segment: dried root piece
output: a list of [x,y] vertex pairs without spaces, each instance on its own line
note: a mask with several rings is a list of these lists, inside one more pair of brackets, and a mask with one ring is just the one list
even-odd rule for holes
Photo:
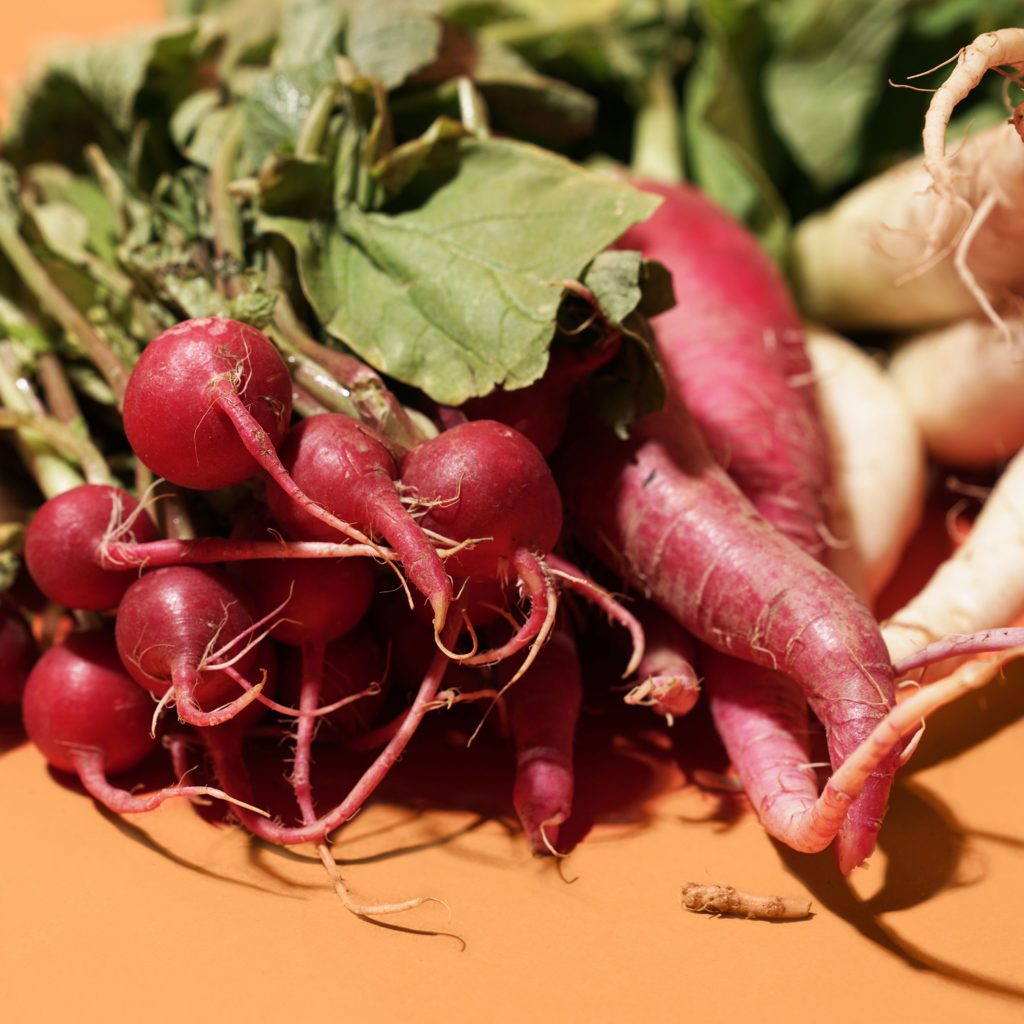
[[682,906],[691,912],[738,916],[750,919],[775,920],[797,920],[812,916],[810,901],[792,897],[772,896],[758,896],[743,892],[731,886],[709,885],[688,882],[683,885],[681,893]]

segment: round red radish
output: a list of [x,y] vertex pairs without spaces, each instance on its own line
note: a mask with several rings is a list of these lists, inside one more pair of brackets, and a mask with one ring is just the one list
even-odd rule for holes
[[[452,597],[451,580],[433,545],[403,505],[395,485],[399,466],[386,440],[371,429],[342,414],[320,414],[304,420],[288,433],[279,451],[280,459],[297,486],[310,498],[342,520],[386,539],[394,548],[411,583],[430,600],[436,627],[442,620]],[[267,501],[272,514],[289,536],[310,541],[336,540],[336,534],[301,507],[281,487],[268,487]]]
[[562,528],[562,506],[556,483],[540,451],[517,430],[495,421],[477,420],[457,426],[418,446],[406,456],[402,466],[401,482],[415,491],[428,509],[421,524],[458,542],[480,537],[480,542],[446,561],[452,574],[479,579],[501,576],[517,550],[546,554],[555,546]]
[[72,755],[74,751],[100,751],[106,773],[115,774],[133,768],[144,760],[156,743],[149,735],[154,701],[133,682],[120,661],[111,629],[101,629],[70,636],[62,643],[51,648],[40,658],[28,679],[23,699],[24,724],[29,737],[50,764],[60,770],[78,773]]
[[[199,707],[208,712],[240,696],[240,684],[223,670],[203,670],[202,665],[221,648],[250,629],[255,621],[247,602],[219,570],[191,567],[172,567],[151,572],[134,582],[122,599],[116,622],[117,647],[125,667],[138,684],[159,698],[173,686],[180,714],[192,696]],[[254,648],[246,652],[232,668],[251,682],[257,682],[262,663],[261,652]],[[250,640],[247,636],[223,655],[223,660],[237,656]]]
[[27,678],[38,656],[38,650],[24,617],[13,609],[0,606],[0,708],[18,705]]
[[145,513],[136,514],[139,503],[123,489],[107,485],[84,484],[44,502],[27,530],[25,552],[26,562],[33,580],[49,599],[68,608],[101,611],[115,608],[136,577],[135,573],[102,568],[100,555],[101,546],[110,529],[132,518],[131,526],[119,538],[125,542],[142,543],[159,539],[156,527]]
[[258,463],[242,441],[237,427],[218,402],[221,395],[237,395],[264,434],[263,441],[269,450],[278,447],[291,417],[291,381],[286,365],[271,342],[262,333],[247,324],[224,318],[210,317],[186,321],[163,332],[146,347],[133,370],[124,396],[124,430],[133,450],[150,470],[178,485],[196,489],[218,489],[243,482],[259,472]]
[[256,614],[261,617],[284,605],[278,616],[280,620],[271,633],[272,637],[282,643],[297,646],[307,643],[326,643],[347,633],[356,626],[368,609],[373,597],[375,574],[369,559],[350,558],[341,561],[309,560],[255,561],[236,565],[231,574],[243,583]]

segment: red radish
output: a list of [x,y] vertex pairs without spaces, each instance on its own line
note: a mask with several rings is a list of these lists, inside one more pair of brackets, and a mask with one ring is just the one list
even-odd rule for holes
[[[567,478],[581,536],[588,546],[701,640],[720,651],[789,675],[798,681],[815,713],[826,727],[833,766],[838,768],[894,703],[893,671],[876,623],[846,586],[761,518],[714,461],[684,409],[674,406],[639,421],[628,444],[593,431],[567,454]],[[892,755],[864,785],[863,792],[846,797],[850,812],[840,829],[838,849],[841,869],[848,873],[871,852],[888,796],[896,759]],[[799,850],[821,849],[834,837],[815,832],[816,823],[796,817],[773,834]]]
[[[387,540],[394,547],[412,584],[427,597],[434,613],[435,630],[443,624],[453,593],[448,573],[432,542],[402,504],[396,485],[399,466],[385,439],[369,428],[339,413],[309,417],[289,432],[280,449],[281,461],[303,492],[337,516]],[[271,513],[289,535],[306,540],[330,540],[334,534],[289,492],[272,486],[267,495]]]
[[101,611],[116,607],[138,573],[114,571],[103,566],[102,553],[105,538],[117,526],[120,539],[129,543],[149,543],[159,537],[153,523],[130,494],[118,488],[106,485],[84,484],[46,501],[34,517],[27,532],[25,554],[27,566],[34,581],[50,600],[69,608]]
[[174,699],[180,719],[194,725],[213,726],[231,718],[258,697],[263,687],[257,686],[238,697],[239,683],[224,667],[230,661],[236,674],[246,677],[268,666],[253,643],[254,617],[238,589],[218,570],[189,567],[159,569],[138,579],[126,592],[119,607],[116,626],[117,647],[124,665],[138,684],[159,698]]
[[673,392],[680,397],[699,426],[711,452],[763,515],[806,551],[819,552],[824,548],[823,528],[829,479],[827,438],[814,410],[813,375],[804,343],[803,325],[779,272],[749,232],[699,192],[686,185],[665,186],[640,181],[639,186],[664,198],[652,216],[629,230],[618,245],[640,250],[646,258],[659,261],[671,272],[676,306],[652,320],[659,356]]
[[30,524],[26,540],[26,560],[34,580],[50,599],[67,607],[89,610],[105,610],[116,606],[141,569],[184,564],[200,564],[259,559],[356,558],[364,560],[378,549],[349,543],[291,544],[281,542],[211,538],[187,540],[159,540],[152,522],[129,492],[107,485],[84,484],[46,501]]
[[[513,793],[514,806],[534,854],[554,852],[558,837],[558,828],[571,814],[574,786],[573,761],[574,738],[582,697],[580,667],[575,642],[566,631],[557,628],[530,668],[507,692],[506,699],[510,727],[516,749],[517,767]],[[506,662],[498,678],[507,683],[513,672]]]
[[552,453],[564,435],[569,416],[572,393],[582,381],[616,354],[619,345],[617,336],[600,346],[583,348],[559,347],[552,350],[548,366],[543,376],[537,381],[525,388],[509,391],[500,388],[485,396],[468,400],[459,408],[469,420],[487,419],[500,422],[514,428],[530,440],[545,457]]
[[[358,628],[326,645],[324,653],[324,668],[321,692],[322,705],[330,706],[348,698],[358,698],[322,716],[324,733],[329,737],[331,732],[343,739],[366,731],[382,704],[386,694],[387,660],[376,639],[363,628]],[[278,696],[282,703],[298,705],[301,694],[301,658],[297,651],[285,655],[280,688]],[[426,640],[431,652],[434,646],[427,633]],[[403,635],[401,645],[406,642]]]
[[415,490],[427,509],[422,524],[460,542],[481,538],[477,544],[451,557],[446,564],[454,575],[479,580],[501,578],[509,574],[518,551],[544,555],[552,550],[562,530],[562,506],[557,486],[540,451],[516,430],[495,421],[479,420],[457,426],[418,446],[404,458],[401,474],[402,483]]
[[223,792],[207,787],[171,787],[140,797],[112,785],[106,778],[137,767],[152,751],[157,742],[149,734],[153,703],[126,673],[118,655],[112,630],[101,629],[73,635],[48,650],[39,660],[28,679],[23,700],[24,723],[29,737],[53,768],[77,774],[89,793],[116,813],[134,813],[151,810],[170,797],[206,795],[229,799]]
[[696,645],[692,637],[671,617],[652,604],[646,603],[638,614],[645,638],[644,655],[637,669],[637,676],[640,681],[626,696],[625,703],[650,707],[672,724],[675,717],[688,714],[699,698],[700,684],[695,667]]
[[[780,274],[749,233],[692,187],[640,185],[665,199],[648,221],[630,230],[620,244],[637,247],[648,257],[661,261],[672,274],[677,306],[652,321],[660,355],[668,374],[670,389],[690,411],[716,458],[765,519],[815,558],[827,554],[824,541],[830,490],[827,436],[818,416],[812,388],[814,377],[804,342],[803,327]],[[816,797],[816,777],[805,771],[800,788],[794,787],[791,763],[809,763],[805,703],[789,681],[762,667],[752,667],[709,648],[701,656],[706,688],[719,733],[765,826],[776,835]],[[772,742],[760,748],[751,739],[767,735]],[[764,719],[776,721],[776,728],[766,733]],[[789,733],[783,723],[793,723],[797,730]]]
[[25,682],[38,656],[38,651],[30,630],[24,618],[17,610],[0,605],[0,711],[5,707],[18,705]]
[[247,324],[225,318],[209,317],[186,321],[164,331],[145,348],[132,371],[124,397],[124,431],[134,452],[150,470],[181,486],[204,490],[223,488],[249,480],[262,468],[301,507],[332,529],[362,543],[368,538],[317,505],[295,485],[275,452],[287,429],[291,414],[291,382],[286,365],[268,338]]

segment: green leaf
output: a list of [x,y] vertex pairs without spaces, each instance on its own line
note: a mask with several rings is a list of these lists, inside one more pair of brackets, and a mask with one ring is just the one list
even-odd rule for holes
[[629,426],[637,419],[664,406],[666,395],[664,379],[660,369],[654,344],[646,319],[632,312],[622,325],[624,343],[618,356],[588,382],[588,391],[591,402],[599,416],[614,429],[619,438],[627,439]]
[[388,89],[399,86],[410,76],[433,62],[441,45],[442,27],[439,15],[441,0],[391,0],[385,4],[377,0],[353,0],[346,35],[346,52],[361,73],[376,78]]
[[139,99],[149,89],[169,111],[190,91],[200,57],[194,46],[197,33],[193,25],[178,23],[142,29],[114,39],[86,44],[78,43],[55,52],[43,67],[43,71],[17,98],[5,141],[18,162],[46,155],[73,164],[79,161],[82,149],[89,142],[109,143],[116,138],[125,143],[132,129]]
[[[768,251],[779,259],[784,253],[788,238],[789,224],[786,209],[764,168],[764,162],[749,94],[740,71],[741,66],[725,33],[709,17],[706,35],[699,47],[697,59],[687,79],[684,100],[684,122],[689,154],[688,163],[694,182],[722,207],[751,228]],[[735,9],[727,8],[733,18],[737,16]]]
[[283,10],[276,56],[280,67],[287,68],[333,57],[338,51],[338,38],[344,23],[347,4],[341,0],[292,0]]
[[439,402],[455,405],[498,387],[525,387],[543,372],[565,281],[578,279],[586,266],[630,225],[649,216],[658,201],[613,180],[597,176],[543,150],[505,140],[464,139],[451,155],[459,159],[446,168],[433,168],[403,190],[401,208],[371,214],[350,205],[340,208],[335,223],[263,216],[259,229],[284,236],[296,250],[302,286],[324,328],[381,372],[418,387]]
[[765,97],[773,122],[798,163],[821,190],[833,187],[853,175],[860,163],[860,136],[866,120],[879,100],[887,59],[908,18],[908,3],[900,0],[786,0],[770,8],[778,44],[764,71]]
[[334,66],[330,60],[323,59],[312,63],[282,71],[271,71],[262,75],[244,102],[246,123],[245,148],[250,160],[257,166],[274,151],[291,151],[320,87],[334,78]]

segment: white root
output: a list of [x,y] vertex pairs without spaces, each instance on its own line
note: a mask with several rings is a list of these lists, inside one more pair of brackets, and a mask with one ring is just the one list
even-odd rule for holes
[[891,576],[906,545],[922,518],[926,485],[926,461],[920,433],[909,410],[889,376],[878,362],[856,345],[821,328],[808,325],[805,342],[816,380],[816,397],[828,439],[833,470],[834,508],[830,528],[835,538],[826,558],[827,564],[869,605]]
[[969,633],[1006,626],[1024,614],[1024,452],[1019,452],[1007,466],[963,544],[935,573],[918,595],[882,625],[882,632],[893,662],[897,663],[929,643],[945,635]]
[[1024,443],[1024,316],[1006,321],[1015,343],[1007,344],[1002,331],[983,321],[968,320],[941,330],[920,334],[900,344],[888,365],[894,382],[914,415],[930,455],[949,465],[959,467],[980,467],[996,464],[1013,456]]
[[741,916],[750,919],[777,920],[789,920],[802,919],[811,916],[811,902],[803,899],[778,896],[759,896],[740,891],[731,886],[709,885],[688,882],[682,886],[681,898],[682,906],[689,911],[721,915]]

